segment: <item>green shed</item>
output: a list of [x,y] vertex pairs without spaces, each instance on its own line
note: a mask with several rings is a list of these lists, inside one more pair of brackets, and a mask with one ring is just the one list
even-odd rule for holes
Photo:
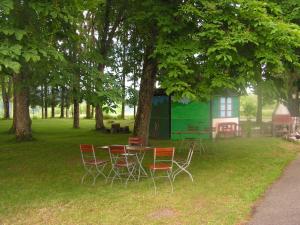
[[216,137],[217,133],[218,124],[223,123],[234,123],[239,124],[239,106],[240,108],[239,96],[227,92],[226,94],[212,96],[210,101],[190,101],[187,99],[183,99],[179,101],[175,101],[170,97],[166,95],[162,89],[157,89],[153,97],[152,108],[149,131],[150,137],[154,138],[178,140],[188,138],[198,138],[207,139],[212,137]]

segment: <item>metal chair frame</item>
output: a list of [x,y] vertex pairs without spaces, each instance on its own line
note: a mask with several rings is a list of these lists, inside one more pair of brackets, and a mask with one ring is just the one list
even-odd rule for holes
[[108,162],[108,160],[97,160],[95,153],[94,146],[90,144],[81,144],[80,147],[81,156],[83,165],[86,172],[82,177],[81,182],[82,183],[83,183],[85,178],[87,175],[91,175],[93,178],[93,185],[94,185],[98,176],[101,175],[105,178],[106,178],[106,176],[103,172],[104,169]]
[[183,172],[187,173],[192,181],[193,183],[193,177],[192,175],[187,169],[189,166],[191,162],[194,151],[195,145],[195,143],[191,143],[187,158],[186,159],[184,162],[181,162],[174,160],[174,164],[178,167],[173,173],[173,181],[175,180],[176,176],[182,172]]
[[194,149],[194,150],[199,152],[201,154],[206,152],[207,148],[205,144],[204,143],[202,138],[183,138],[180,145],[182,149],[189,149],[186,147],[190,145],[190,143],[194,143],[195,144]]
[[[167,148],[154,148],[154,162],[149,168],[151,176],[154,185],[155,191],[155,195],[157,192],[157,188],[155,180],[157,178],[165,177],[169,180],[172,190],[173,193],[174,191],[172,175],[173,166],[175,149],[174,147],[169,147]],[[164,171],[168,174],[165,176],[155,176],[156,171]]]
[[136,169],[136,163],[135,154],[131,154],[126,151],[126,146],[122,145],[112,145],[114,146],[109,146],[109,153],[112,167],[107,178],[106,183],[109,177],[110,178],[111,173],[114,173],[114,176],[112,178],[111,185],[112,185],[115,179],[119,179],[122,183],[122,176],[126,176],[126,180],[125,184],[127,187],[127,184],[130,179],[135,180],[136,180],[134,173]]

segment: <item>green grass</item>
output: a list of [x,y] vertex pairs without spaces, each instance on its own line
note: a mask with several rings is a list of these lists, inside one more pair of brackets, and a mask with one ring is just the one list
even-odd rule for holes
[[[187,176],[183,175],[178,176],[175,182],[175,193],[170,193],[170,187],[167,181],[163,180],[158,183],[158,194],[154,196],[154,189],[150,179],[144,179],[138,183],[130,183],[126,189],[122,184],[116,183],[112,186],[105,184],[102,178],[98,179],[95,186],[91,186],[91,179],[82,185],[80,181],[83,171],[80,159],[79,143],[91,143],[95,145],[120,144],[125,144],[128,138],[127,134],[115,135],[98,133],[93,130],[94,124],[93,120],[81,120],[81,129],[75,130],[71,128],[72,120],[50,119],[48,120],[33,120],[33,128],[35,141],[23,143],[16,143],[13,136],[6,133],[10,125],[11,121],[0,120],[0,224],[151,224],[236,224],[246,221],[251,212],[251,208],[255,202],[264,192],[270,184],[279,177],[283,169],[296,155],[296,145],[275,138],[234,139],[220,140],[207,144],[209,151],[201,155],[195,153],[190,170],[194,176],[195,182],[191,182]],[[166,146],[174,144],[169,141],[151,141],[152,146]],[[152,157],[148,154],[144,163],[149,164]],[[100,157],[108,157],[106,153],[98,151]],[[186,157],[184,153],[177,153],[177,157]],[[122,121],[131,126],[133,121]]]

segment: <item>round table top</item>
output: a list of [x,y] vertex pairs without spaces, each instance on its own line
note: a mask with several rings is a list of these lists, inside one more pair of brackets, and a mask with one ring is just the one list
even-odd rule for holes
[[[126,149],[126,150],[131,151],[146,151],[155,149],[153,147],[145,146],[137,146],[129,145],[125,145]],[[95,148],[99,149],[108,150],[109,148],[109,146],[98,146]],[[113,146],[112,144],[111,146]]]

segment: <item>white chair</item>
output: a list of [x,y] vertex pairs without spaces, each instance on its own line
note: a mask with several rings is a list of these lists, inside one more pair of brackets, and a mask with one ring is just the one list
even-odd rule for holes
[[175,180],[176,176],[182,172],[183,172],[187,173],[192,181],[193,183],[193,177],[192,175],[187,169],[189,166],[191,162],[194,151],[195,145],[195,143],[192,143],[190,146],[188,155],[185,161],[182,162],[174,160],[174,164],[178,167],[176,170],[175,169],[172,175],[173,177],[173,181]]

